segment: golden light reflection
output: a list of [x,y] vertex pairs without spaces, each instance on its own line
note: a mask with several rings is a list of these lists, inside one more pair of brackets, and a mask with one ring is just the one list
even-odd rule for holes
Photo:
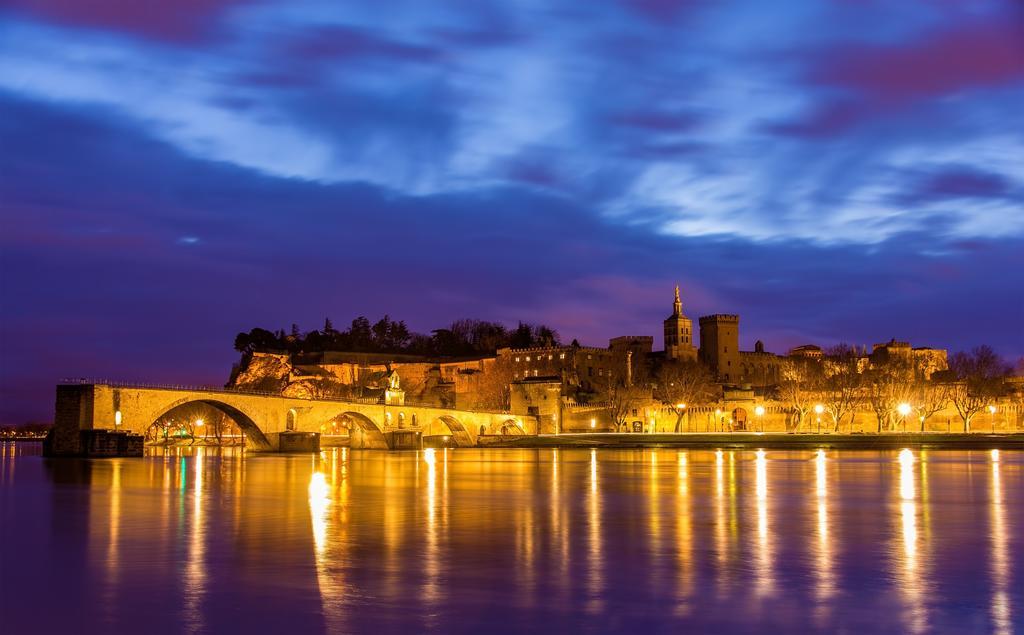
[[315,548],[318,554],[322,554],[326,544],[326,515],[327,509],[330,504],[329,490],[324,473],[320,472],[313,472],[308,487],[308,493],[312,524],[312,530]]
[[440,573],[438,527],[437,476],[437,457],[435,448],[428,448],[423,451],[423,460],[427,467],[426,499],[427,513],[427,524],[424,543],[425,571],[423,594],[424,598],[432,602],[439,598],[438,578]]
[[1013,632],[1012,608],[1010,591],[1011,579],[1010,561],[1008,545],[1009,536],[1006,528],[1005,511],[1000,476],[1000,458],[998,450],[991,450],[991,481],[990,502],[991,572],[993,589],[991,603],[991,615],[995,633],[999,635],[1008,635]]
[[766,453],[762,448],[756,451],[755,463],[758,528],[758,537],[756,567],[756,586],[758,594],[766,594],[771,592],[773,586],[770,537],[769,532],[767,502],[768,498],[767,465]]
[[899,488],[902,546],[902,563],[898,574],[899,586],[906,598],[907,614],[905,619],[907,630],[915,633],[927,631],[927,616],[923,602],[925,591],[923,579],[924,573],[919,565],[918,550],[917,510],[914,471],[915,458],[912,451],[905,448],[899,452],[900,478]]
[[591,449],[590,460],[590,491],[587,502],[588,546],[587,578],[588,600],[586,607],[589,613],[600,613],[603,609],[603,568],[601,542],[601,516],[599,486],[598,466],[596,449]]
[[122,520],[122,478],[123,460],[115,459],[112,464],[112,470],[109,500],[108,532],[105,559],[105,581],[103,606],[112,613],[107,616],[111,620],[116,619],[117,593],[121,568],[120,553],[120,539]]
[[722,450],[716,450],[716,472],[715,519],[715,532],[716,554],[718,563],[716,569],[718,573],[717,579],[720,586],[724,585],[726,569],[724,565],[727,559],[726,525],[724,491],[724,463]]
[[688,601],[693,592],[694,585],[693,572],[693,558],[692,517],[691,500],[689,494],[689,482],[688,460],[686,452],[679,452],[677,456],[678,471],[677,473],[678,511],[676,515],[676,544],[678,561],[677,565],[678,579],[678,593],[680,601],[676,611],[676,615],[687,615],[693,608]]
[[552,449],[552,475],[550,513],[550,551],[555,554],[558,565],[558,587],[563,594],[567,591],[569,584],[569,572],[568,567],[569,545],[568,522],[562,517],[566,512],[562,508],[561,483],[559,467],[560,458],[559,449]]
[[205,546],[207,539],[204,522],[203,492],[204,482],[204,447],[197,447],[193,459],[194,466],[193,491],[193,504],[188,556],[185,573],[184,595],[185,617],[189,632],[199,632],[203,631],[202,612],[202,600],[205,590],[206,579]]
[[815,463],[816,486],[817,528],[817,544],[815,564],[816,578],[815,592],[821,611],[816,615],[820,619],[824,616],[824,603],[835,594],[835,582],[832,567],[832,552],[829,537],[829,523],[827,473],[827,458],[826,453],[823,449],[819,449],[816,454]]

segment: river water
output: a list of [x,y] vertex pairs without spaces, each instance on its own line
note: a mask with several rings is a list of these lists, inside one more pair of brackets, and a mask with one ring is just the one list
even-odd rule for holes
[[230,449],[161,449],[141,459],[43,460],[36,444],[3,444],[0,470],[0,633],[468,633],[681,632],[1024,633],[1024,452],[939,451],[555,450],[464,449],[398,453],[333,449],[318,455],[246,455]]

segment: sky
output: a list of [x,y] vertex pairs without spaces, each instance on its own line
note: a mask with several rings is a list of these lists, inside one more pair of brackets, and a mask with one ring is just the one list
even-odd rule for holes
[[358,315],[403,319],[422,332],[462,317],[548,323],[566,339],[599,346],[618,334],[659,335],[679,283],[685,314],[739,313],[743,348],[760,338],[775,353],[803,343],[869,345],[895,338],[956,351],[988,343],[1011,362],[1024,355],[1024,6],[1018,0],[788,0],[784,2],[709,0],[358,2],[207,0],[5,0],[0,3],[0,425],[52,419],[54,385],[65,376],[222,385],[236,360],[233,335],[250,327],[318,329],[328,315],[340,327]]

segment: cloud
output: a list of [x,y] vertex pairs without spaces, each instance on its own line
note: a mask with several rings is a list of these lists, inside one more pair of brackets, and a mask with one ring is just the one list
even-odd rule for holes
[[247,0],[176,0],[165,2],[144,2],[132,0],[9,0],[5,4],[7,9],[22,12],[71,26],[83,28],[96,28],[122,32],[155,39],[182,43],[199,41],[210,37],[218,31],[220,19],[227,10]]
[[[422,331],[464,315],[510,322],[522,318],[548,322],[567,336],[595,345],[622,333],[658,335],[676,283],[682,284],[687,310],[692,316],[725,311],[741,313],[744,347],[761,338],[776,351],[805,341],[873,343],[897,335],[921,344],[966,348],[986,339],[1009,356],[1024,352],[1018,329],[1022,316],[1006,291],[1006,280],[990,272],[1011,270],[1023,246],[1021,239],[979,240],[971,244],[939,243],[930,234],[903,233],[868,250],[856,245],[818,246],[804,239],[761,243],[726,235],[711,238],[666,236],[650,224],[601,217],[571,199],[531,187],[496,185],[432,195],[410,195],[365,183],[326,184],[283,178],[214,161],[198,160],[106,110],[48,106],[7,96],[0,98],[0,171],[7,177],[0,182],[0,271],[5,272],[0,309],[0,337],[9,361],[0,371],[4,392],[0,421],[46,418],[56,377],[100,375],[158,381],[222,382],[234,358],[231,342],[236,332],[256,326],[314,328],[328,315],[341,324],[358,314],[403,316]],[[984,332],[975,328],[981,302],[991,307]],[[59,134],[61,143],[38,143],[49,134]],[[179,238],[201,238],[186,249]]]

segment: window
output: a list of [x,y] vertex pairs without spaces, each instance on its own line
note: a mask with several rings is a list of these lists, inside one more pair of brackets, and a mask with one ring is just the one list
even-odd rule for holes
[[534,369],[533,373],[534,377],[537,377],[538,375],[538,370],[536,369]]
[[526,362],[530,362],[531,360],[530,356],[526,356],[525,359]]
[[728,346],[724,347],[724,352],[728,353],[726,352],[728,352],[728,347],[726,347]]
[[520,362],[520,358],[518,357],[516,357],[515,360],[516,363]]
[[593,376],[593,367],[589,367],[587,368],[588,374],[587,372],[588,376]]
[[592,355],[590,354],[588,354],[587,357],[588,360],[591,360],[592,359]]
[[552,361],[553,359],[553,355],[549,354],[548,357],[548,361]]
[[565,359],[565,353],[560,353],[559,359]]

